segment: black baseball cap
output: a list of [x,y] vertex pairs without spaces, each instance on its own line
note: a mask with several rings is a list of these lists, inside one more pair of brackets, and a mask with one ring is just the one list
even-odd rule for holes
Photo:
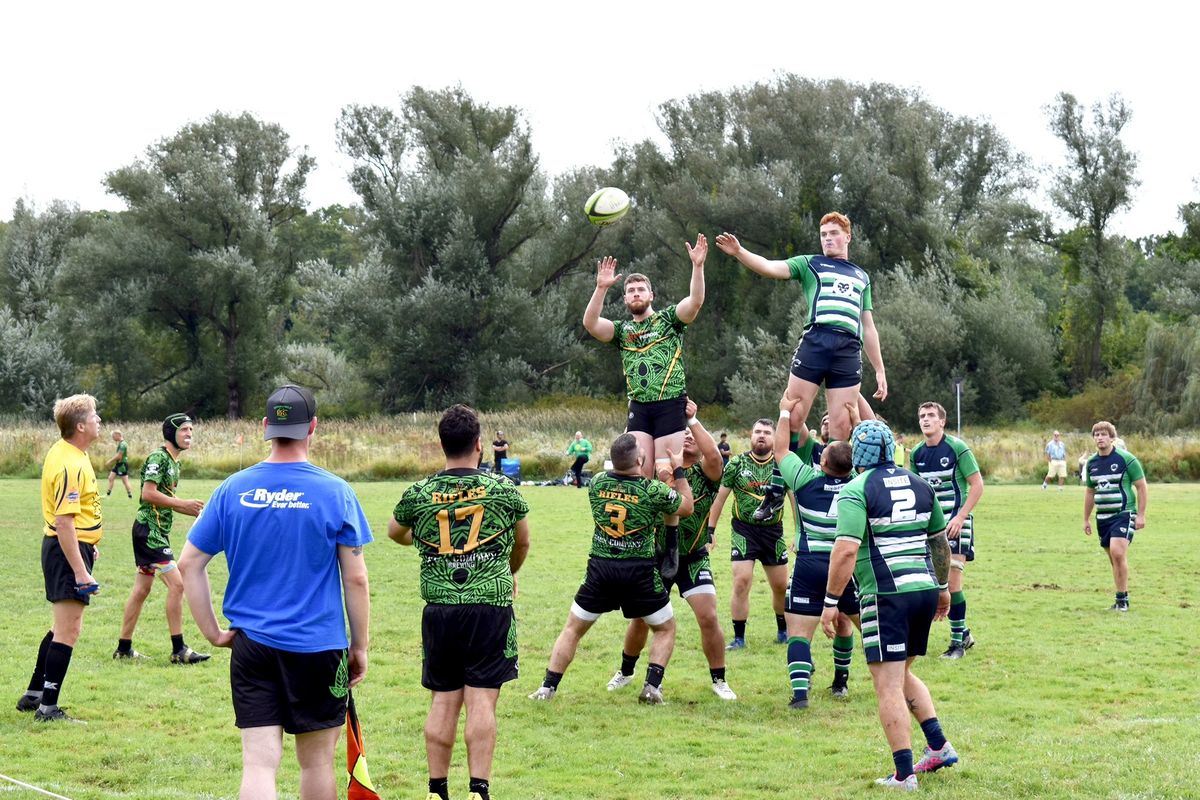
[[316,413],[317,403],[312,393],[306,388],[289,384],[276,389],[267,400],[266,423],[263,440],[280,439],[291,439],[298,440],[307,438],[310,424]]

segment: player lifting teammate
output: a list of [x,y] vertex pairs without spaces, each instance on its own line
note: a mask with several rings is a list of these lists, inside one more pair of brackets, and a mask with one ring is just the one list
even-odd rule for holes
[[574,658],[580,640],[602,614],[620,608],[627,619],[641,618],[653,633],[646,679],[638,701],[650,704],[662,704],[662,678],[674,647],[675,625],[670,599],[662,578],[655,552],[656,531],[660,525],[677,526],[679,517],[692,515],[693,499],[681,452],[667,450],[671,473],[663,476],[672,481],[674,487],[641,475],[645,455],[632,433],[623,433],[613,442],[609,453],[615,469],[596,475],[588,489],[595,528],[585,578],[575,597],[564,628],[556,640],[542,686],[529,696],[532,700],[552,701],[566,669]]
[[631,321],[612,321],[601,316],[606,292],[620,279],[615,258],[605,257],[598,264],[596,287],[584,313],[583,325],[592,336],[602,342],[611,342],[620,348],[629,401],[627,431],[634,435],[639,447],[652,458],[642,465],[641,473],[648,478],[653,476],[655,463],[666,466],[668,449],[680,452],[686,425],[686,381],[683,357],[683,335],[686,327],[696,319],[705,297],[704,265],[708,249],[706,236],[699,234],[694,245],[685,243],[692,266],[689,295],[676,304],[656,313],[652,306],[655,297],[649,278],[639,273],[630,273],[624,280],[624,302],[631,315]]
[[[737,700],[726,679],[724,640],[717,613],[716,594],[709,555],[712,544],[707,527],[708,513],[720,485],[723,467],[721,454],[711,435],[699,420],[695,403],[689,399],[687,403],[688,427],[684,437],[683,465],[693,496],[693,514],[680,519],[678,530],[679,570],[673,580],[663,576],[667,593],[674,585],[692,609],[700,630],[702,648],[708,663],[712,691],[723,700]],[[645,645],[649,630],[645,622],[638,617],[630,622],[625,635],[621,666],[606,686],[610,692],[632,684],[636,662]]]

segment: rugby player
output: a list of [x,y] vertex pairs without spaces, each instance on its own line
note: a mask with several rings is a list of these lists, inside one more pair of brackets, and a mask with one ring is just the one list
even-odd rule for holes
[[1110,611],[1129,612],[1127,553],[1136,531],[1145,527],[1147,502],[1147,484],[1143,467],[1135,456],[1115,444],[1116,428],[1105,420],[1093,425],[1092,435],[1098,451],[1089,457],[1084,470],[1086,482],[1083,529],[1086,535],[1092,535],[1090,519],[1094,507],[1096,514],[1097,531],[1100,544],[1108,554],[1115,584],[1116,598]]

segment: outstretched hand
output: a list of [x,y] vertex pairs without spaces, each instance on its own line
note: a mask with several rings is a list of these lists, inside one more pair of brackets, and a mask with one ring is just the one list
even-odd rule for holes
[[704,234],[698,233],[695,246],[685,241],[685,245],[690,259],[694,268],[703,268],[706,258],[708,250],[708,244],[707,239]]
[[676,468],[683,466],[683,451],[681,447],[678,451],[673,451],[668,448],[666,452],[669,459],[672,471]]
[[715,237],[715,242],[718,248],[727,255],[736,257],[741,248],[740,242],[735,235],[727,232],[723,232]]
[[596,287],[606,291],[615,284],[620,281],[623,276],[616,272],[618,262],[614,257],[606,256],[598,262],[596,281]]

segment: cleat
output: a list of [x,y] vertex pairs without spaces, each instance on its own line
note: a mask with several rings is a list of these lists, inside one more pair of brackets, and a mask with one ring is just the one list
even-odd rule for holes
[[532,700],[543,701],[552,701],[556,694],[556,687],[541,686],[527,697]]
[[1124,613],[1129,611],[1129,602],[1120,603],[1122,602],[1116,602],[1107,610],[1111,611]]
[[914,766],[914,772],[919,773],[933,772],[941,768],[952,766],[959,761],[959,757],[950,743],[946,742],[940,750],[934,751],[926,746],[922,757]]
[[39,708],[34,714],[34,720],[38,722],[62,722],[85,725],[88,724],[86,722],[69,716],[64,710],[56,705],[44,712]]
[[130,661],[149,660],[151,658],[135,650],[124,651],[118,650],[114,651],[112,658],[115,660],[126,660]]
[[606,689],[611,692],[619,690],[631,684],[634,679],[633,675],[625,675],[619,669],[608,683]]
[[725,680],[721,679],[712,682],[711,686],[712,690],[720,699],[730,701],[736,700],[737,696],[729,686]]
[[831,693],[833,697],[843,699],[848,698],[849,694],[848,689],[848,672],[835,672],[834,680],[830,687]]
[[777,643],[785,644],[787,642],[788,638],[786,631],[777,631],[777,637],[776,639]]
[[965,655],[965,649],[962,643],[951,643],[947,650],[939,657],[943,659],[956,660],[962,659]]
[[876,779],[875,784],[886,788],[902,790],[903,791],[917,791],[919,788],[916,775],[910,775],[903,780],[898,780],[894,773],[884,778]]
[[765,494],[764,498],[757,508],[753,512],[752,517],[753,521],[759,523],[772,522],[782,511],[785,503],[786,497],[785,493],[769,490]]
[[788,707],[793,710],[806,710],[809,706],[809,700],[806,698],[795,698],[791,700]]
[[33,712],[37,710],[42,702],[40,696],[35,696],[28,694],[23,694],[16,704],[16,710],[19,712]]
[[963,634],[962,644],[965,651],[975,646],[976,642],[972,636],[970,629],[965,629]]
[[735,637],[726,645],[725,650],[728,651],[746,649],[746,644],[745,639],[740,637]]
[[665,703],[662,692],[660,687],[656,687],[646,682],[638,697],[639,703],[655,705]]
[[209,654],[201,654],[194,651],[189,646],[185,646],[184,648],[173,653],[170,658],[171,663],[180,664],[191,664],[198,663],[209,660],[212,656]]

